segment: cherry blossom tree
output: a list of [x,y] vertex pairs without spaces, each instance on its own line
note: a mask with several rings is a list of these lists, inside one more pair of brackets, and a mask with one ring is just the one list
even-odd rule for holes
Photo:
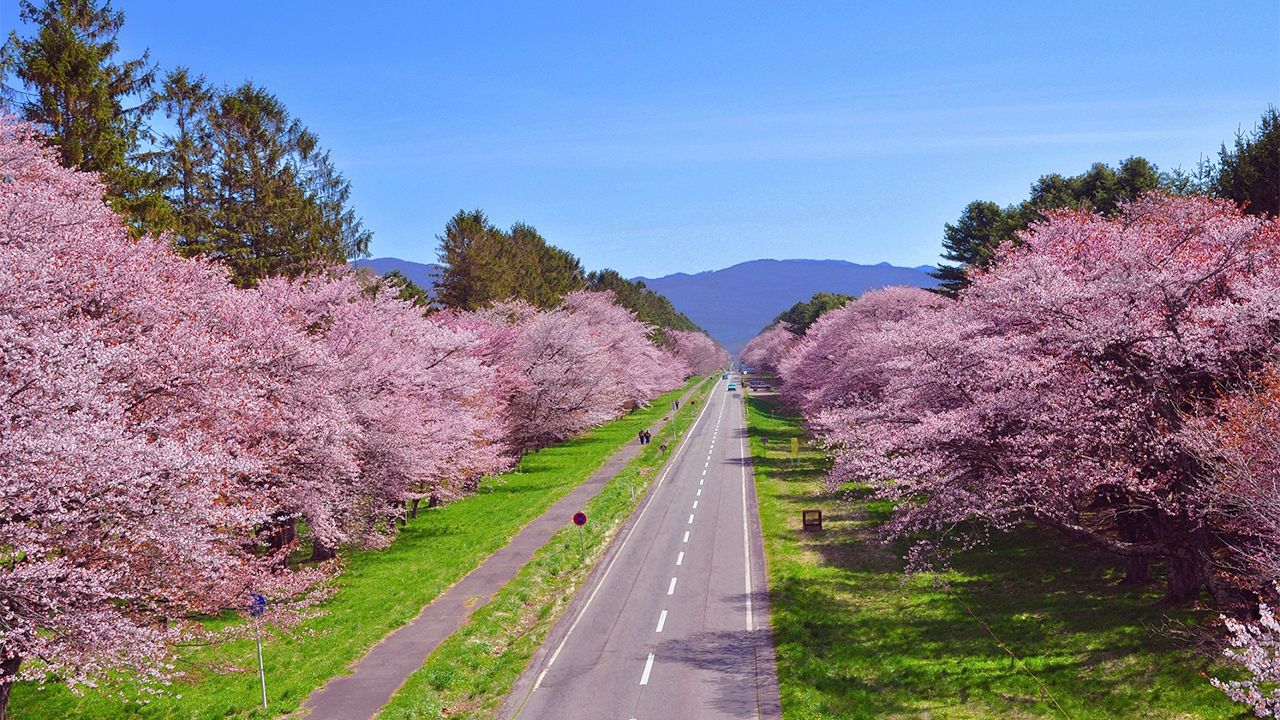
[[[287,517],[306,518],[317,560],[331,557],[342,543],[376,547],[387,541],[405,499],[426,494],[435,502],[452,499],[473,488],[479,477],[507,467],[508,459],[502,435],[504,406],[493,392],[496,373],[473,353],[481,341],[474,333],[423,317],[419,309],[388,292],[366,287],[355,274],[343,271],[296,281],[273,279],[260,284],[257,291],[265,313],[276,313],[277,321],[263,326],[283,325],[293,332],[261,339],[276,344],[271,355],[282,360],[286,370],[273,392],[289,401],[281,404],[283,423],[268,436],[290,439],[273,447],[270,465],[280,473],[274,483]],[[292,361],[300,356],[308,359],[296,369]],[[278,346],[282,343],[302,348],[296,352]],[[313,427],[320,418],[329,418],[321,428]],[[299,368],[306,376],[292,375]]]
[[1247,383],[1261,359],[1275,354],[1280,317],[1280,227],[1276,221],[1245,217],[1229,202],[1151,195],[1127,205],[1115,220],[1081,212],[1057,212],[1022,235],[1023,245],[1005,249],[994,269],[980,274],[959,301],[910,323],[891,323],[865,342],[886,372],[876,393],[850,386],[847,404],[820,412],[815,424],[835,451],[834,481],[867,480],[900,504],[886,532],[897,537],[924,531],[938,541],[974,542],[981,537],[960,535],[955,528],[979,526],[1003,528],[1029,519],[1133,560],[1131,574],[1140,581],[1148,558],[1164,558],[1169,568],[1167,598],[1174,603],[1191,599],[1207,586],[1222,603],[1232,600],[1211,562],[1223,538],[1197,507],[1202,462],[1179,436],[1187,418],[1209,410],[1220,395]]
[[747,343],[741,354],[741,359],[748,367],[775,373],[794,345],[799,342],[799,336],[784,324],[775,323]]
[[823,409],[852,404],[867,405],[877,402],[887,379],[896,369],[886,362],[896,357],[899,351],[892,345],[883,343],[884,331],[891,326],[913,327],[925,314],[939,310],[949,302],[941,296],[921,289],[896,287],[871,291],[839,308],[824,313],[810,327],[803,339],[793,345],[777,369],[783,381],[781,392],[784,401],[807,416],[814,417]]
[[252,551],[253,532],[269,513],[231,491],[240,477],[260,470],[255,461],[239,454],[222,421],[231,415],[211,409],[244,407],[253,400],[239,372],[245,363],[228,331],[241,307],[222,270],[206,263],[178,259],[163,242],[130,239],[120,219],[103,203],[104,189],[95,176],[62,169],[30,127],[0,115],[0,305],[0,474],[0,718],[14,680],[56,678],[74,685],[90,685],[110,671],[128,671],[145,682],[170,675],[169,646],[201,630],[188,617],[242,605],[249,593],[290,594],[318,580],[321,573],[291,574],[273,556]]
[[693,375],[704,375],[716,372],[727,366],[729,359],[728,353],[714,340],[703,332],[689,331],[667,330],[667,334],[672,340],[675,354],[684,361]]
[[451,323],[472,329],[484,342],[479,352],[496,370],[508,408],[508,437],[512,446],[521,451],[537,448],[575,435],[614,418],[634,406],[645,404],[657,395],[679,385],[687,370],[681,359],[659,348],[649,339],[653,329],[613,302],[612,293],[581,291],[569,294],[558,307],[543,311],[521,302],[500,303],[487,309],[452,315]]
[[1260,375],[1254,386],[1221,401],[1219,414],[1194,418],[1184,433],[1193,447],[1199,449],[1208,469],[1199,493],[1203,514],[1228,537],[1228,551],[1218,557],[1219,569],[1239,587],[1261,599],[1256,620],[1245,617],[1224,617],[1230,636],[1226,657],[1249,673],[1244,680],[1214,680],[1233,700],[1248,704],[1258,717],[1276,717],[1280,712],[1280,626],[1271,609],[1280,597],[1280,369],[1272,367]]

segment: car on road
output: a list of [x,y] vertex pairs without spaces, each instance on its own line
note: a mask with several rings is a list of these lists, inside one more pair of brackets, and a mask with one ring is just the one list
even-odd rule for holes
[[727,387],[727,391],[735,391],[737,388],[736,384],[733,383],[729,383]]
[[728,373],[726,373],[722,375],[722,379],[723,379],[727,380],[729,377]]

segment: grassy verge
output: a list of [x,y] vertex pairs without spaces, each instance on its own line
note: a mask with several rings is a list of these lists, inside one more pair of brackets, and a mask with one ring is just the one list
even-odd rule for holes
[[[1112,559],[1083,546],[1069,550],[1030,531],[995,538],[991,546],[959,555],[946,575],[903,577],[900,561],[902,547],[885,547],[874,541],[875,528],[887,518],[890,508],[853,488],[830,494],[820,483],[827,462],[820,452],[805,447],[793,466],[788,458],[791,437],[804,437],[797,419],[778,415],[760,398],[748,402],[752,449],[768,565],[772,618],[776,639],[784,719],[841,718],[1021,719],[1025,718],[1128,719],[1236,718],[1244,716],[1202,677],[1203,663],[1160,631],[1169,621],[1194,619],[1157,608],[1158,591],[1128,591],[1117,586],[1122,573]],[[826,527],[820,534],[798,531],[803,508],[822,508]]]
[[[415,617],[423,607],[507,542],[518,530],[585,479],[619,448],[634,440],[637,431],[670,413],[670,403],[695,382],[656,400],[651,405],[580,437],[526,456],[515,471],[485,481],[476,495],[418,515],[386,550],[349,553],[335,596],[320,608],[324,614],[309,621],[289,635],[263,641],[271,709],[266,713],[260,709],[255,650],[251,641],[193,650],[182,658],[192,677],[173,686],[168,693],[139,705],[137,690],[126,683],[77,695],[58,685],[18,684],[13,693],[9,715],[16,720],[66,718],[133,718],[177,720],[274,717],[295,710],[312,691],[343,670],[386,634]],[[245,671],[222,675],[201,669],[231,664]]]
[[[669,427],[587,504],[586,563],[581,560],[577,527],[566,526],[487,604],[476,611],[469,622],[444,642],[410,678],[378,716],[378,720],[413,720],[443,718],[494,718],[508,692],[580,586],[638,502],[668,456],[678,447],[674,440],[691,424],[710,390],[703,390],[698,405],[684,403]],[[657,449],[664,441],[669,446],[666,454]]]

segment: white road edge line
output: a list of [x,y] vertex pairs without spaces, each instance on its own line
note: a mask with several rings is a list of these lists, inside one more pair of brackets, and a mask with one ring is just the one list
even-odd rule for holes
[[650,653],[647,660],[640,682],[640,685],[647,685],[648,683],[654,660],[654,654]]
[[[652,504],[646,503],[619,546],[599,580],[566,633],[535,682],[532,692],[537,690],[593,600],[596,596],[632,536],[632,532]],[[649,492],[650,496],[660,487],[676,464],[677,457],[691,444],[686,442],[681,444],[658,480]],[[706,403],[694,423],[687,429],[687,435],[691,435],[711,405]],[[721,408],[722,413],[724,404],[722,401]],[[652,654],[649,661],[652,662]]]
[[662,633],[668,613],[668,611],[664,609],[661,612],[660,616],[655,632]]
[[[754,629],[752,599],[752,581],[748,515],[747,506],[747,489],[745,471],[747,460],[744,438],[740,437],[740,453],[742,453],[740,468],[742,496],[742,514],[744,525],[744,558],[745,568],[744,593],[746,600],[746,629],[751,633]],[[745,426],[746,418],[744,409],[743,421]]]

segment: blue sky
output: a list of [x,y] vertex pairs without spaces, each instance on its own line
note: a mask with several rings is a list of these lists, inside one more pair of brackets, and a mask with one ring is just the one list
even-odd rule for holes
[[[1041,173],[1081,173],[1090,163],[1143,155],[1165,168],[1192,166],[1280,100],[1280,2],[918,3],[896,2],[780,3],[528,3],[174,2],[115,0],[127,17],[121,43],[129,54],[148,46],[162,67],[184,64],[222,84],[252,79],[278,94],[321,139],[354,185],[354,205],[375,234],[373,255],[434,261],[436,235],[457,209],[481,207],[500,225],[528,221],[550,241],[579,255],[589,268],[613,267],[630,276],[702,271],[760,257],[806,257],[916,265],[936,261],[943,226],[974,198],[1014,203]],[[0,24],[7,34],[16,21],[16,1],[0,0]]]

